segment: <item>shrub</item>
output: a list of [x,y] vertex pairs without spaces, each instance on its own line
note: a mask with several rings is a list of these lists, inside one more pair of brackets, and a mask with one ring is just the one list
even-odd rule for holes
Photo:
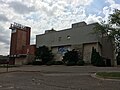
[[36,59],[41,59],[43,64],[47,64],[46,63],[53,60],[54,56],[51,50],[49,50],[49,48],[45,46],[40,46],[42,47],[37,48],[36,53]]
[[95,51],[97,50],[93,48],[95,47],[92,48],[91,60],[91,64],[95,66],[105,66],[105,63],[103,59],[100,55],[99,52]]
[[77,63],[78,66],[82,66],[86,63],[82,60],[79,60]]
[[72,51],[67,51],[63,57],[63,62],[67,65],[74,65],[79,61],[79,57],[78,52],[73,49]]
[[120,51],[117,56],[117,65],[120,65]]
[[35,65],[42,65],[44,64],[40,61],[34,61],[30,64]]
[[66,65],[68,66],[72,66],[76,65],[76,63],[71,61],[69,62],[67,62]]
[[63,61],[54,61],[54,65],[63,65],[64,64]]
[[49,61],[45,64],[49,66],[51,65],[55,65],[54,64],[55,61]]

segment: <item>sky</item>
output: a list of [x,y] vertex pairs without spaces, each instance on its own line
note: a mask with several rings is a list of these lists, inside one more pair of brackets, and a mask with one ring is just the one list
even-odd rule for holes
[[9,28],[10,24],[15,22],[23,25],[31,27],[31,44],[35,44],[36,39],[36,35],[41,34],[42,34],[46,31],[44,30],[50,30],[53,28],[58,31],[61,30],[72,27],[71,26],[71,24],[84,21],[88,24],[96,22],[101,22],[101,20],[107,20],[109,14],[112,14],[114,9],[119,9],[120,11],[120,0],[0,0],[0,55],[8,55],[10,50],[10,45],[11,31]]

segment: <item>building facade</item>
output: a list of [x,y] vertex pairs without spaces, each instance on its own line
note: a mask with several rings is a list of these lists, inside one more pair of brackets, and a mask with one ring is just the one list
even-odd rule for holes
[[29,60],[27,58],[31,56],[29,55],[34,55],[35,45],[30,45],[30,36],[31,28],[26,26],[20,25],[22,24],[15,23],[13,24],[11,24],[9,29],[11,29],[11,37],[10,52],[10,56],[9,54],[10,60],[10,64],[17,64],[21,65],[22,64],[26,64],[26,63],[30,61],[31,60],[27,61]]
[[85,62],[86,63],[91,63],[91,59],[92,47],[96,48],[96,49],[100,54],[102,56],[105,58],[106,58],[112,63],[110,64],[114,64],[114,49],[113,44],[111,40],[108,40],[106,36],[103,38],[102,38],[98,35],[97,34],[93,34],[93,29],[97,23],[89,24],[88,25],[84,22],[80,22],[78,23],[72,24],[72,28],[67,29],[58,31],[54,30],[55,29],[45,31],[45,33],[44,34],[36,35],[36,46],[37,48],[44,45],[49,47],[51,48],[53,53],[54,53],[56,61],[57,60],[62,60],[62,58],[64,54],[67,50],[71,50],[73,49],[77,50],[82,58]]

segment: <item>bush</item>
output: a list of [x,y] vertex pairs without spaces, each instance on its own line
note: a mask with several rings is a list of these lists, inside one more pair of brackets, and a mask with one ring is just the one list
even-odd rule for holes
[[63,57],[63,62],[67,65],[75,65],[80,59],[78,53],[78,52],[73,49],[72,51],[67,51]]
[[117,65],[120,65],[120,51],[117,56]]
[[100,55],[99,52],[96,51],[96,49],[92,48],[91,60],[91,64],[95,66],[105,66],[105,63],[103,59]]
[[61,61],[54,61],[54,65],[62,65],[65,64]]
[[45,64],[47,65],[61,65],[65,64],[61,61],[50,61]]
[[55,61],[49,61],[45,64],[49,66],[51,65],[55,65],[54,64]]
[[79,60],[77,63],[78,66],[82,66],[86,63],[82,60]]
[[53,60],[54,56],[51,50],[49,50],[49,48],[45,46],[42,46],[36,49],[36,59],[41,59],[43,64],[47,64],[46,63]]
[[40,61],[34,61],[30,64],[35,65],[42,65],[44,64]]
[[72,62],[67,62],[66,65],[68,66],[72,66],[76,65],[76,63],[71,61]]

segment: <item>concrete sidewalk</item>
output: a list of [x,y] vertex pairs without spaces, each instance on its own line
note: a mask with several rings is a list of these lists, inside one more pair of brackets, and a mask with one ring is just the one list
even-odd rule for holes
[[[64,74],[64,72],[73,73],[88,73],[103,72],[107,72],[105,71],[109,72],[113,71],[111,72],[119,72],[120,71],[120,67],[102,67],[88,66],[70,66],[58,65],[48,66],[44,65],[40,66],[24,65],[24,66],[15,67],[9,68],[8,69],[9,72],[14,71],[29,71],[33,72],[31,71],[36,72],[34,71],[39,72],[44,72],[53,73],[51,72],[59,73],[63,72]],[[0,68],[0,72],[7,72],[7,68]]]

